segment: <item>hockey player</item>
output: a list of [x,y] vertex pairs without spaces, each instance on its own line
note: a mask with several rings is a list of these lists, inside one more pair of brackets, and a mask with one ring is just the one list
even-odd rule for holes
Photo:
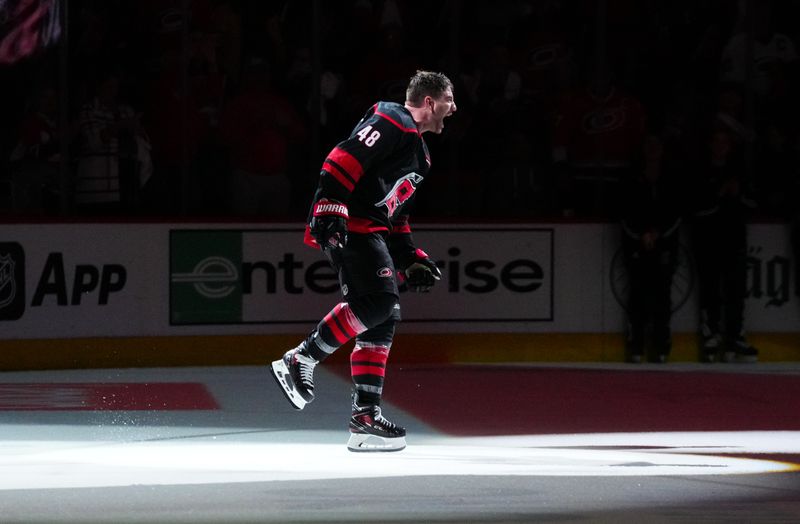
[[452,83],[444,74],[419,70],[408,83],[405,105],[380,101],[369,109],[347,138],[334,147],[323,163],[317,189],[313,198],[305,238],[307,244],[320,248],[338,274],[343,298],[320,322],[304,341],[271,364],[271,371],[287,398],[296,409],[301,409],[314,399],[313,369],[352,337],[356,343],[350,357],[353,391],[348,448],[352,451],[396,451],[405,448],[405,429],[383,418],[380,405],[386,365],[396,325],[400,318],[398,280],[403,280],[410,291],[427,292],[442,275],[436,263],[414,244],[408,221],[407,206],[430,169],[430,156],[422,135],[426,132],[442,133],[444,119],[456,111]]

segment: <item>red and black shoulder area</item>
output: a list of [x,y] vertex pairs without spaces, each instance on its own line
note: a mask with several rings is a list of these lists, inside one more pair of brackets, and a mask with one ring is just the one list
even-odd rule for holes
[[370,110],[375,116],[389,123],[404,133],[411,133],[419,135],[419,131],[410,112],[401,104],[393,102],[384,102],[383,101],[375,104]]

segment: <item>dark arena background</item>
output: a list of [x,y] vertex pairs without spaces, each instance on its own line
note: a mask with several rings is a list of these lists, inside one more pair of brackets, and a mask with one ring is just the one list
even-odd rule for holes
[[[170,0],[0,0],[0,522],[800,522],[800,269],[800,2],[796,0]],[[352,341],[315,369],[316,401],[297,413],[270,377],[269,364],[300,342],[341,298],[336,275],[321,254],[302,243],[323,160],[378,100],[403,103],[409,78],[418,70],[441,71],[451,79],[457,109],[440,134],[424,133],[432,165],[414,198],[410,224],[416,242],[444,273],[429,293],[401,292],[402,315],[385,372],[384,413],[408,429],[407,448],[395,453],[350,453],[347,449]]]

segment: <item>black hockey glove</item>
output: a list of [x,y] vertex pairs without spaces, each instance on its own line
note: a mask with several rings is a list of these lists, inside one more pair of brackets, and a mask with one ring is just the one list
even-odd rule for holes
[[322,199],[314,204],[312,217],[309,224],[309,231],[311,235],[323,251],[327,249],[336,248],[343,248],[347,242],[347,231],[348,209],[346,205],[334,200]]
[[409,291],[418,292],[429,292],[436,281],[441,279],[442,274],[435,262],[422,251],[418,249],[417,254],[418,258],[404,271],[407,286]]

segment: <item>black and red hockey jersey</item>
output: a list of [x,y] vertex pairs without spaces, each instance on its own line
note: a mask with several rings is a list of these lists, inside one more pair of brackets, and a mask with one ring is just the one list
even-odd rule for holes
[[[354,233],[384,232],[409,236],[407,244],[412,245],[410,239],[410,229],[408,225],[407,204],[428,172],[431,164],[428,148],[410,113],[403,105],[392,102],[379,102],[368,110],[347,139],[336,145],[323,162],[318,187],[311,206],[322,199],[334,200],[347,204],[349,213],[348,230]],[[318,247],[307,230],[305,239],[307,244]]]

